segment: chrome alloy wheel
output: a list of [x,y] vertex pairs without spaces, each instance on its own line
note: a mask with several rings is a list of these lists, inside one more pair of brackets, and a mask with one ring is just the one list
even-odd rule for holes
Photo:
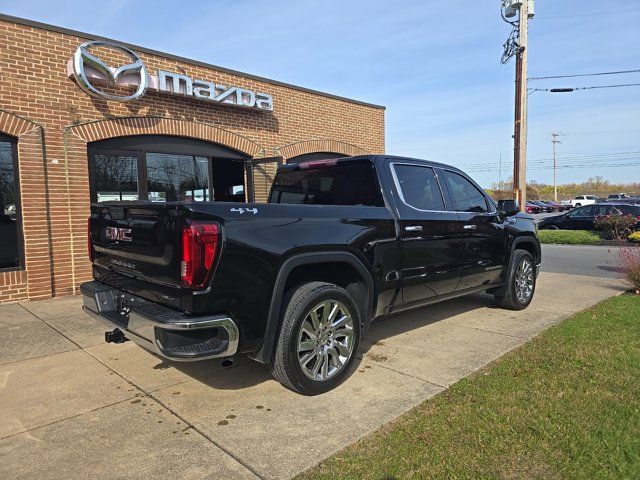
[[517,300],[522,304],[528,303],[533,293],[534,285],[534,276],[535,274],[533,265],[528,258],[524,258],[520,263],[516,272],[515,279],[515,289]]
[[352,315],[343,303],[336,300],[324,300],[312,308],[303,321],[298,338],[297,351],[299,364],[304,374],[311,379],[317,381],[325,381],[331,378],[345,366],[353,353],[354,339],[354,327]]

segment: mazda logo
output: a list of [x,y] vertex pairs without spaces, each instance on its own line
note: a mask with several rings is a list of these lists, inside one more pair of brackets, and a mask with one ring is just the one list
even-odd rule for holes
[[[117,101],[130,101],[142,98],[148,86],[148,75],[146,67],[140,58],[132,50],[117,44],[105,41],[89,41],[80,45],[73,56],[73,75],[80,88],[92,96]],[[107,47],[121,52],[131,59],[131,63],[113,68],[88,51],[93,47]],[[137,86],[135,92],[129,95],[118,95],[107,92],[94,85],[93,81],[113,86],[118,84],[118,80],[123,77],[127,77],[127,84],[133,84]],[[93,74],[90,79],[89,74]]]

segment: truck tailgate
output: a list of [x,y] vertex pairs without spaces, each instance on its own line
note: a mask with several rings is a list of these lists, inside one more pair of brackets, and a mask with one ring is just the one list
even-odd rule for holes
[[108,284],[175,307],[179,307],[180,285],[180,256],[178,251],[180,246],[180,228],[185,212],[177,204],[141,203],[97,205],[92,206],[89,224],[89,238],[92,243],[94,270],[96,278]]

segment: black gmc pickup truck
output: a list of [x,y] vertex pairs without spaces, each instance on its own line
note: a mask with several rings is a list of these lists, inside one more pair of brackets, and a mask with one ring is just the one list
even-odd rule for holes
[[106,333],[106,341],[120,342],[129,339],[167,359],[181,361],[221,358],[228,364],[240,352],[269,365],[275,378],[294,391],[309,395],[322,393],[336,386],[351,373],[360,339],[375,318],[482,290],[494,295],[500,307],[522,309],[530,305],[542,256],[532,217],[519,212],[515,201],[494,202],[473,180],[454,167],[415,159],[385,156],[364,156],[280,166],[266,204],[199,202],[121,202],[92,204],[89,225],[89,249],[95,280],[81,285],[86,313],[106,321],[116,329]]

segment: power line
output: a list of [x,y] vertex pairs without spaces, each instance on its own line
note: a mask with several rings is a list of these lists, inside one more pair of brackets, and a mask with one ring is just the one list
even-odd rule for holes
[[636,86],[640,86],[640,83],[635,83],[631,84],[624,84],[602,85],[598,86],[576,87],[561,88],[541,89],[530,89],[528,93],[539,92],[564,93],[569,93],[574,91],[583,90],[601,89],[608,88],[632,87]]
[[[580,165],[598,167],[602,167],[608,165],[624,165],[629,162],[634,162],[640,160],[640,154],[623,157],[614,158],[606,157],[581,159],[577,158],[570,160],[564,160],[561,156],[556,159],[562,162],[563,165],[572,166]],[[455,165],[466,170],[474,170],[495,169],[498,165],[494,162],[486,162],[488,163],[464,164],[457,164]],[[548,168],[549,163],[553,161],[553,158],[530,161],[531,168]]]
[[[626,160],[637,157],[640,157],[640,151],[635,151],[633,152],[599,153],[589,154],[571,154],[559,156],[558,155],[557,160],[566,163],[595,162],[603,161]],[[463,163],[457,165],[457,166],[467,168],[474,168],[495,167],[496,163],[492,160],[487,162]],[[544,158],[530,159],[527,161],[531,164],[541,164],[553,161],[552,157]]]
[[575,17],[594,16],[626,13],[640,11],[640,9],[630,9],[626,10],[618,10],[610,11],[596,12],[580,14],[564,15],[558,16],[536,17],[535,16],[536,20],[553,19],[571,18]]
[[[590,164],[572,165],[558,166],[558,169],[578,169],[600,167],[604,168],[608,168],[631,167],[640,166],[640,162],[633,162],[635,163],[613,164]],[[486,168],[474,170],[470,169],[465,169],[468,173],[493,172],[497,172],[497,166],[492,168]],[[528,168],[528,170],[549,170],[549,166],[533,166],[535,167]]]
[[581,74],[559,75],[553,76],[531,77],[527,79],[531,81],[551,79],[567,78],[586,77],[594,76],[613,75],[623,74],[640,73],[640,68],[635,70],[629,70],[619,71],[605,72],[591,73]]

